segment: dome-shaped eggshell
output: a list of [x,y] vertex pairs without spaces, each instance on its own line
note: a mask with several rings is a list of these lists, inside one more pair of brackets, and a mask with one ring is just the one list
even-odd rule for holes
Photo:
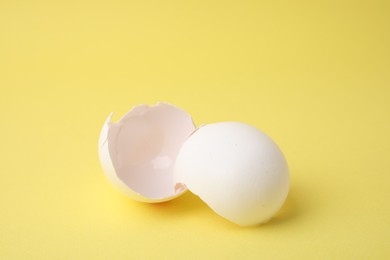
[[225,122],[206,125],[202,126],[189,137],[182,147],[177,157],[174,172],[176,182],[186,185],[189,190],[197,195],[221,216],[237,224],[244,226],[254,225],[266,222],[280,209],[286,198],[289,188],[289,173],[286,161],[282,153],[274,142],[266,135],[254,127],[239,122]]

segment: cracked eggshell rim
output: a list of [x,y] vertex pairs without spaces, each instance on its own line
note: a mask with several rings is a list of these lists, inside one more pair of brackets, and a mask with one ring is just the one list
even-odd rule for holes
[[99,155],[99,159],[102,167],[105,174],[115,187],[119,189],[123,193],[132,198],[136,200],[145,202],[149,202],[149,200],[138,193],[129,188],[122,180],[118,178],[117,174],[113,165],[109,151],[108,144],[108,138],[109,126],[113,113],[110,113],[101,131],[99,141],[99,150],[98,148]]
[[[130,120],[139,118],[148,120],[147,116],[153,113],[157,115],[160,110],[160,114],[168,114],[170,119],[173,115],[177,117],[171,129],[169,123],[164,121],[164,116],[160,116],[154,117],[157,122],[157,128],[163,128],[163,133],[162,137],[171,136],[178,136],[179,140],[174,141],[176,147],[173,147],[173,157],[171,162],[162,156],[159,160],[154,160],[154,164],[158,163],[164,167],[170,163],[173,167],[176,156],[182,145],[188,137],[195,129],[191,116],[179,108],[165,103],[160,102],[155,105],[150,107],[146,105],[136,106],[131,110],[116,123],[111,121],[113,113],[110,114],[104,124],[99,137],[98,147],[99,159],[105,174],[115,187],[117,187],[122,193],[135,200],[150,203],[156,203],[171,200],[181,195],[187,191],[186,186],[177,187],[173,181],[173,171],[168,172],[166,177],[162,178],[172,179],[172,192],[167,194],[166,190],[164,196],[153,196],[138,191],[130,186],[123,177],[123,173],[119,174],[117,156],[113,152],[117,141],[113,134],[118,134],[121,124],[125,124],[126,120]],[[164,140],[158,140],[161,145],[168,145],[173,142],[164,142]],[[176,127],[179,122],[183,128],[181,130]],[[161,186],[160,182],[153,185]],[[170,130],[175,132],[177,133],[169,133]],[[160,174],[157,169],[155,174]]]

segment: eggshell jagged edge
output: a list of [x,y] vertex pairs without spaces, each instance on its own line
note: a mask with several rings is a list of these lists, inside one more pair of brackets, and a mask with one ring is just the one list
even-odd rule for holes
[[[119,178],[117,173],[114,167],[110,153],[109,146],[109,131],[111,120],[113,113],[111,112],[105,122],[102,128],[99,138],[98,145],[98,149],[99,159],[105,174],[114,186],[120,191],[124,194],[133,199],[141,202],[152,203],[157,203],[171,200],[176,198],[184,194],[188,190],[185,185],[178,185],[173,188],[175,194],[171,196],[160,198],[150,198],[146,197],[139,193],[133,190],[129,187]],[[141,113],[149,108],[147,105],[141,105],[133,108],[129,113],[131,112],[135,114]],[[156,106],[159,105],[169,105],[162,102],[158,102]]]

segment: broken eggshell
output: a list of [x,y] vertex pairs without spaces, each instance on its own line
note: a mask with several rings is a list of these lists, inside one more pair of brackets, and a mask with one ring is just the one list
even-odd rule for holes
[[241,226],[251,226],[267,222],[282,206],[287,196],[289,189],[289,172],[286,160],[277,145],[265,134],[253,126],[237,122],[221,122],[202,126],[188,138],[182,147],[176,159],[174,174],[176,182],[185,184],[190,191],[197,195],[219,215]]
[[266,135],[255,127],[237,122],[226,122],[204,125],[196,129],[190,116],[182,110],[174,106],[163,103],[150,107],[143,105],[135,107],[116,123],[111,122],[111,113],[103,127],[99,141],[99,157],[104,171],[113,184],[124,193],[136,200],[150,203],[167,201],[180,196],[188,189],[199,197],[219,215],[241,226],[249,226],[264,223],[274,216],[284,203],[289,190],[289,173],[287,163],[282,153],[275,143]]
[[183,144],[188,137],[195,129],[191,116],[184,111],[174,106],[161,102],[153,106],[142,105],[135,107],[119,120],[117,123],[111,122],[112,113],[110,114],[101,131],[99,142],[99,158],[104,172],[111,182],[120,190],[134,200],[151,203],[167,201],[179,196],[186,191],[185,185],[179,189],[175,189],[175,182],[173,176],[173,168],[177,154]]

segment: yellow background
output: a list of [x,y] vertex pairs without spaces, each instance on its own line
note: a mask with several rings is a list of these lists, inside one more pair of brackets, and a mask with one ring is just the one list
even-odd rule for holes
[[[1,117],[0,174],[0,259],[390,259],[390,136],[390,1],[151,1],[22,1],[0,0],[0,113]],[[132,201],[116,191],[103,174],[97,158],[97,141],[100,130],[109,112],[114,111],[116,120],[133,106],[144,103],[151,105],[159,100],[177,105],[190,113],[198,124],[222,121],[242,121],[256,126],[271,136],[285,153],[291,169],[291,191],[284,207],[273,222],[256,228],[241,228],[224,220],[213,212],[197,197],[189,193],[174,201],[157,205],[144,204]]]

